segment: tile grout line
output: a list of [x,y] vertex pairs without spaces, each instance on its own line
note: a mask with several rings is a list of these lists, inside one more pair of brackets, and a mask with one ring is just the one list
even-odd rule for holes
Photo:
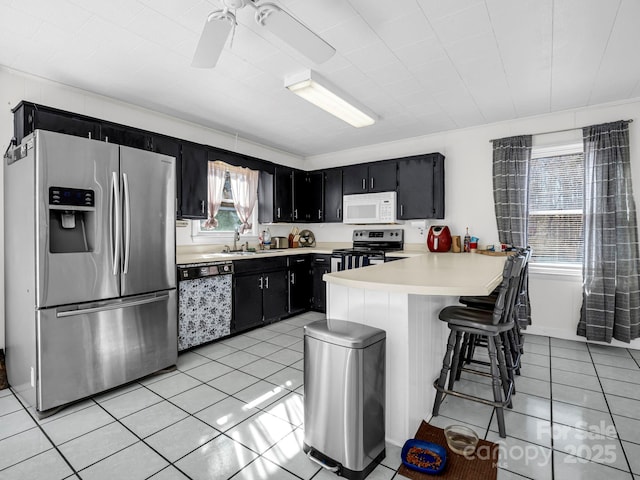
[[[58,447],[58,446],[49,436],[40,423],[36,420],[28,409],[22,401],[22,399],[12,391],[14,396],[22,406],[25,411],[29,415],[36,425],[36,426],[40,431],[47,439],[60,456],[70,468],[73,474],[81,478],[78,472],[63,454]],[[40,452],[40,453],[16,463],[7,468],[17,465],[44,452]]]
[[[616,436],[621,448],[623,454],[630,474],[632,478],[635,478],[626,452],[624,447],[623,442],[618,433],[615,422],[613,414],[611,410],[607,396],[602,385],[599,373],[596,367],[594,361],[594,369],[596,372],[596,378],[598,379],[607,408],[613,424],[616,429]],[[588,347],[589,354],[593,360],[591,349]]]

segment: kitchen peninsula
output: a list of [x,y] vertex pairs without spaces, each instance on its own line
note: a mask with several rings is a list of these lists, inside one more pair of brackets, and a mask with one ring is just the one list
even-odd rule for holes
[[441,369],[448,333],[446,325],[438,319],[438,312],[447,305],[456,304],[459,295],[487,295],[500,284],[504,258],[477,254],[427,253],[411,258],[363,268],[331,273],[323,276],[327,283],[327,318],[353,321],[383,329],[387,332],[386,369],[386,440],[399,446],[414,435],[421,421],[430,417],[435,394],[432,384]]

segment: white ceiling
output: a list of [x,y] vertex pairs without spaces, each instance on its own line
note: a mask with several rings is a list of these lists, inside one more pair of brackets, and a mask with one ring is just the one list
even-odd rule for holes
[[[226,45],[216,68],[203,70],[189,66],[207,14],[221,6],[214,0],[0,0],[0,64],[8,67],[124,101],[230,133],[301,156],[309,156],[443,131],[640,96],[640,65],[637,54],[640,43],[640,0],[275,0],[280,5],[333,46],[338,52],[323,65],[314,65],[253,21],[253,8],[237,11],[238,25],[232,46]],[[283,88],[285,77],[310,67],[371,109],[381,118],[374,126],[357,129],[312,106]]]

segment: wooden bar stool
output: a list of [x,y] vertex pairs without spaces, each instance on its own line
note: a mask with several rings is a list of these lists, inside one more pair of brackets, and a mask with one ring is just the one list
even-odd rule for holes
[[[514,323],[512,314],[516,303],[520,276],[526,257],[522,253],[507,257],[503,271],[503,279],[498,292],[493,311],[483,309],[460,306],[449,306],[440,311],[439,318],[447,323],[450,330],[446,353],[443,359],[443,364],[439,378],[433,383],[437,391],[432,414],[437,416],[445,394],[450,394],[461,398],[486,404],[496,408],[499,433],[502,438],[506,437],[503,407],[511,407],[511,398],[514,386],[513,378],[508,371],[502,337],[504,333],[514,328]],[[493,401],[454,390],[454,384],[460,365],[460,354],[464,334],[474,335],[485,340],[488,350],[490,371],[489,375],[492,379]],[[472,373],[487,375],[486,372],[481,372],[471,369],[464,369]]]

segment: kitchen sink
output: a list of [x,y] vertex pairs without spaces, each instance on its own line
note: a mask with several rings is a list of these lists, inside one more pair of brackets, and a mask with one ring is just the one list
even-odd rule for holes
[[256,254],[256,252],[244,251],[236,251],[234,252],[221,252],[205,254],[201,255],[205,258],[227,257],[228,256],[251,256]]

